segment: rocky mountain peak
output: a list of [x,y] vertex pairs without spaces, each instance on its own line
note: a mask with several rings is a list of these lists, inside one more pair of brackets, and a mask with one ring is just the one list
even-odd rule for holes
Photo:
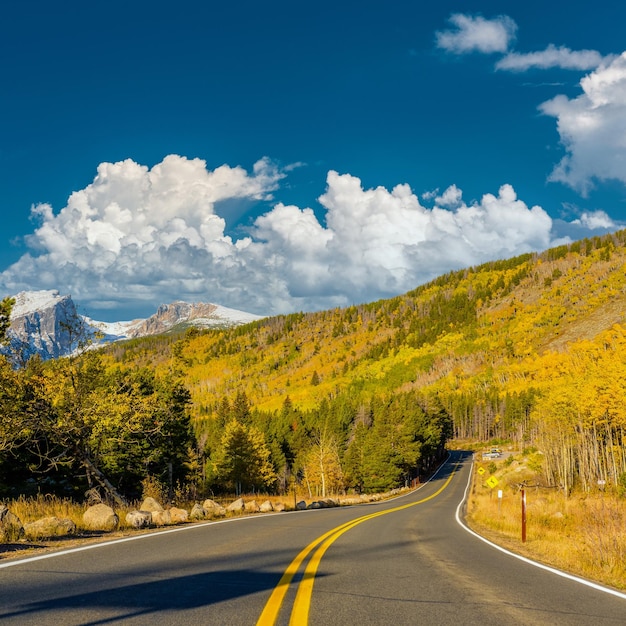
[[148,318],[124,322],[99,322],[79,314],[70,295],[61,295],[55,289],[45,291],[21,292],[16,295],[11,317],[11,324],[7,334],[9,344],[2,348],[2,352],[22,360],[38,353],[44,360],[56,358],[70,354],[79,347],[79,341],[98,338],[99,343],[108,343],[120,340],[164,333],[184,324],[202,328],[224,328],[251,322],[262,317],[209,303],[190,303],[179,301],[159,306],[156,313]]
[[138,321],[132,329],[129,329],[130,336],[142,336],[162,333],[181,323],[188,322],[192,322],[199,319],[209,319],[214,316],[219,306],[208,303],[189,303],[182,301],[177,301],[170,304],[163,304],[159,306],[156,313],[147,319]]
[[76,310],[75,305],[70,295],[61,296],[57,290],[32,292],[21,292],[14,297],[15,301],[11,317],[11,323],[8,334],[9,342],[9,351],[27,357],[33,354],[39,354],[44,359],[56,358],[75,350],[79,339],[77,330],[80,326],[81,319]]

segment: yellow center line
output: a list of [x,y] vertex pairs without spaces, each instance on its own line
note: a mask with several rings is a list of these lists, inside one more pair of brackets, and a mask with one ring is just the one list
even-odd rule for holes
[[317,547],[317,550],[307,565],[299,585],[291,615],[290,626],[301,626],[308,623],[308,616],[315,577],[320,563],[323,556],[332,543],[347,531],[364,522],[382,515],[402,510],[424,503],[438,496],[450,483],[459,465],[459,461],[446,481],[436,492],[418,501],[389,509],[369,514],[343,524],[323,534],[304,548],[288,566],[265,606],[256,626],[273,626],[276,622],[283,602],[290,584],[305,558]]
[[295,558],[286,569],[266,604],[260,617],[257,622],[257,626],[272,626],[276,621],[281,606],[290,584],[303,561],[316,546],[337,531],[345,526],[350,526],[353,522],[348,522],[343,525],[330,530],[319,537],[304,548]]

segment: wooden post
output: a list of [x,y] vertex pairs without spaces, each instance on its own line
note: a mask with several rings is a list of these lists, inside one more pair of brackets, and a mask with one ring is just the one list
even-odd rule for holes
[[523,489],[521,490],[522,506],[522,530],[521,532],[522,536],[522,542],[524,543],[526,540],[526,497],[525,490]]

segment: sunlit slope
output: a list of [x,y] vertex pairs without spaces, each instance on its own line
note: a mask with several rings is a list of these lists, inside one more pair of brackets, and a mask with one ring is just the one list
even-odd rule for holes
[[536,360],[555,353],[566,353],[579,342],[597,340],[602,333],[623,322],[626,315],[626,230],[616,234],[585,240],[537,254],[529,254],[447,274],[400,297],[342,309],[267,318],[236,329],[204,332],[192,331],[180,339],[162,337],[127,342],[109,350],[111,357],[121,363],[180,370],[193,396],[195,416],[210,415],[222,398],[244,391],[253,407],[265,410],[279,409],[287,395],[301,408],[309,408],[346,389],[365,396],[419,387],[426,391],[498,382],[502,390],[517,388],[526,378],[525,367],[539,367]]

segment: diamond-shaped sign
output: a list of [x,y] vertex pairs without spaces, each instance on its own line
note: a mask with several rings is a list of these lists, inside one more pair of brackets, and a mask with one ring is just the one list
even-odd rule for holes
[[481,475],[485,473],[485,469],[483,467],[479,467],[477,470],[477,472]]
[[487,485],[492,489],[496,487],[499,483],[498,479],[494,476],[491,476],[486,482]]

